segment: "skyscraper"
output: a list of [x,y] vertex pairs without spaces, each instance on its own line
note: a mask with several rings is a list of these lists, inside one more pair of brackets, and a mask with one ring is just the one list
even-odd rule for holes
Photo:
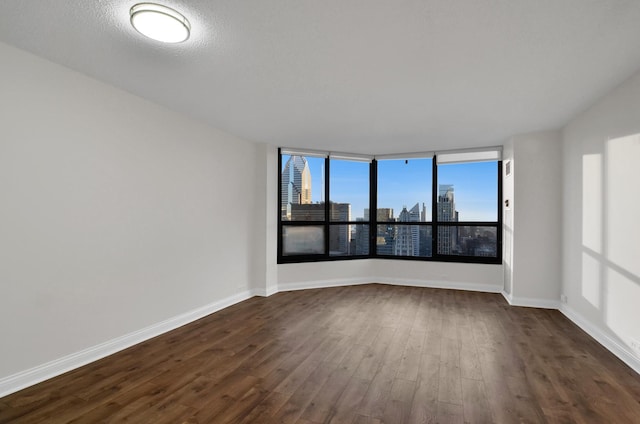
[[[351,225],[332,225],[330,228],[330,253],[343,254],[351,254],[350,250],[351,238]],[[330,205],[330,219],[333,221],[347,222],[351,220],[351,205],[348,203],[332,203]]]
[[[437,219],[441,222],[458,222],[458,213],[455,209],[454,190],[454,185],[439,185],[439,192],[437,204]],[[440,226],[438,230],[437,249],[439,254],[451,254],[456,252],[457,248],[457,227]]]
[[[419,226],[399,225],[396,228],[394,254],[398,256],[419,256],[420,252]],[[420,222],[420,212],[419,203],[416,203],[409,211],[405,206],[399,215],[398,222]]]
[[[372,231],[376,231],[376,253],[380,255],[392,255],[394,252],[394,231],[395,226],[391,223],[395,221],[393,208],[376,208],[377,229],[373,227]],[[364,213],[365,221],[369,220],[370,212],[368,208],[365,208]]]
[[282,191],[281,206],[282,219],[291,220],[291,204],[310,204],[312,199],[311,194],[311,175],[306,157],[293,155],[288,159],[282,172],[281,187]]

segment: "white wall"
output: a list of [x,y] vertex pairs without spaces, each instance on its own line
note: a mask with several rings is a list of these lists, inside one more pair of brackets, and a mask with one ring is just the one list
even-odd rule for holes
[[640,72],[569,123],[564,130],[563,179],[563,239],[563,273],[562,290],[569,302],[562,307],[566,314],[633,366],[640,373],[640,351],[631,349],[632,340],[640,341],[640,135]]
[[268,296],[278,291],[277,283],[277,236],[278,232],[277,199],[278,186],[277,169],[278,156],[277,147],[266,144],[258,144],[259,161],[256,167],[257,179],[254,183],[256,187],[256,200],[259,205],[254,210],[254,215],[256,222],[261,224],[261,228],[256,229],[256,241],[254,247],[254,258],[251,262],[255,264],[254,286],[257,294]]
[[277,265],[278,289],[280,291],[293,289],[323,287],[339,285],[364,283],[375,282],[370,279],[372,275],[373,264],[377,261],[368,259],[362,260],[353,260],[329,262],[315,262],[305,263],[283,264]]
[[[513,228],[514,224],[513,205],[515,187],[514,186],[514,175],[513,168],[514,156],[513,139],[509,139],[503,146],[503,203],[502,207],[503,219],[503,279],[504,283],[503,290],[507,297],[512,297],[513,256]],[[506,168],[508,162],[511,169],[510,175],[506,175]],[[509,202],[509,207],[505,207],[505,202]]]
[[0,379],[141,329],[209,304],[244,297],[252,286],[254,233],[264,229],[264,217],[257,221],[255,211],[262,211],[265,205],[256,188],[258,156],[256,145],[230,136],[158,106],[54,64],[0,43],[0,276]]
[[503,198],[510,200],[510,210],[504,210],[504,234],[505,290],[511,302],[518,305],[557,308],[559,303],[561,272],[561,193],[562,189],[561,172],[562,141],[560,131],[547,131],[515,136],[506,144],[504,150],[505,160],[511,160],[511,175],[504,178],[503,191]]
[[501,292],[503,285],[503,266],[495,264],[479,264],[436,262],[428,262],[397,260],[376,260],[373,277],[379,282],[396,284],[471,290],[476,291]]
[[376,283],[471,290],[476,291],[500,292],[503,286],[502,279],[502,266],[498,265],[430,262],[383,259],[368,259],[361,260],[290,264],[278,264],[278,291],[286,290],[323,287],[352,284]]

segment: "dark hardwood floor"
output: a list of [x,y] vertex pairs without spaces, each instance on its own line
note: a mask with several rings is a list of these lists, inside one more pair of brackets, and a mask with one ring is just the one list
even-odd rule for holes
[[501,423],[640,423],[640,377],[557,311],[510,307],[499,294],[492,294],[371,284],[367,285],[280,293],[268,298],[253,298],[161,336],[61,376],[0,399],[0,422],[5,423],[299,423]]

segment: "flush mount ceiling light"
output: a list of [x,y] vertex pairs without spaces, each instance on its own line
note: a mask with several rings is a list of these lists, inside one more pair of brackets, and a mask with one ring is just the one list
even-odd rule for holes
[[159,41],[169,43],[177,43],[185,41],[189,38],[191,28],[188,20],[181,14],[175,10],[168,7],[152,3],[140,3],[133,6],[130,10],[130,18],[132,26],[140,33],[149,38]]

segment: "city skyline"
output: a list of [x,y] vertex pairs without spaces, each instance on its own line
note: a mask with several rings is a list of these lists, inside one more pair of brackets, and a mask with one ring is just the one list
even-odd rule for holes
[[[329,226],[329,255],[369,255],[369,231],[375,231],[375,253],[379,255],[426,257],[433,257],[433,248],[439,255],[495,256],[497,252],[497,229],[492,226],[470,226],[462,223],[456,184],[448,183],[437,185],[436,211],[437,222],[459,222],[463,225],[443,225],[437,227],[437,244],[433,244],[433,227],[418,224],[433,221],[430,198],[433,185],[431,179],[433,162],[428,159],[383,161],[378,164],[378,204],[383,205],[376,209],[377,228],[371,229],[367,224],[346,224]],[[324,161],[321,157],[308,159],[298,156],[290,156],[284,165],[281,178],[282,202],[282,219],[294,221],[326,222],[326,209],[322,199],[325,192],[324,179],[312,182],[312,175],[324,175]],[[329,219],[334,222],[370,222],[369,198],[369,164],[361,162],[331,161]],[[472,187],[476,184],[481,184],[485,192],[491,192],[491,185],[482,180],[489,178],[494,184],[493,195],[481,198],[488,213],[476,215],[476,221],[497,221],[497,163],[489,163],[470,163],[439,166],[438,172],[450,179],[460,178],[460,170],[466,171],[463,187]],[[324,249],[322,227],[314,225],[306,227],[291,227],[292,233],[286,232],[286,250],[321,253]],[[415,202],[406,202],[410,196],[422,198]],[[386,207],[387,204],[399,205],[398,201],[402,201],[402,207]],[[319,186],[321,190],[311,190]],[[463,195],[469,197],[463,190]]]
[[[452,185],[456,187],[456,203],[460,221],[483,221],[490,222],[497,221],[497,162],[475,162],[471,163],[438,165],[439,185]],[[404,207],[410,208],[417,203],[426,205],[427,221],[431,221],[431,211],[432,159],[385,160],[378,161],[378,209],[385,208],[393,209],[396,218]],[[365,209],[369,209],[369,163],[335,160],[331,164],[330,198],[334,203],[351,203],[351,220],[364,219]],[[311,177],[311,203],[319,203],[324,201],[324,158],[314,157],[306,157]]]

